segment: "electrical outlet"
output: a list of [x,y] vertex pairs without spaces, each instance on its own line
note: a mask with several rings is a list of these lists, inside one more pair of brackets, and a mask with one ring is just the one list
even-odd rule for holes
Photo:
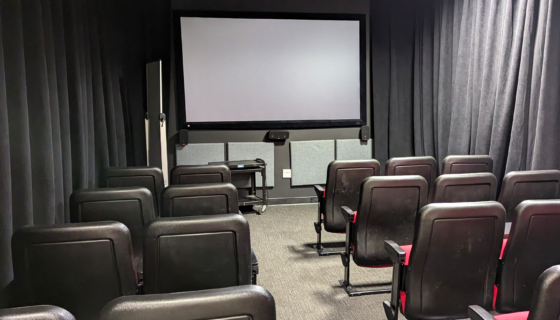
[[292,173],[291,169],[283,169],[283,178],[290,178],[292,177]]

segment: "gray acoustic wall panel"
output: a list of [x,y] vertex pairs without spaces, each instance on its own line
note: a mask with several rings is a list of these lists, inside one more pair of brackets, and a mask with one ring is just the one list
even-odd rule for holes
[[329,163],[335,160],[335,140],[319,140],[317,141],[294,141],[290,142],[290,150],[292,174],[291,185],[294,186],[299,186],[319,184],[326,184],[327,168]]
[[[247,160],[253,160],[257,158],[263,159],[267,165],[266,172],[267,179],[266,183],[269,188],[274,186],[274,143],[256,142],[231,142],[226,145],[228,145],[228,161]],[[250,187],[248,178],[244,175],[231,175],[235,185],[239,187]],[[262,181],[261,174],[257,172],[256,181],[257,187],[262,187]],[[245,178],[247,182],[242,182]]]
[[184,146],[176,145],[176,165],[205,165],[211,162],[225,161],[225,145],[222,143],[205,143],[201,144],[189,144]]
[[358,139],[344,139],[342,140],[336,140],[336,160],[365,160],[372,159],[372,144],[371,140],[364,142]]

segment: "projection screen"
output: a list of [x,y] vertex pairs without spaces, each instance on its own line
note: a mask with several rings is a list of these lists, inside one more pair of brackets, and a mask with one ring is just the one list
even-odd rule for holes
[[214,16],[208,13],[205,17],[179,15],[176,19],[179,36],[176,42],[178,49],[177,83],[180,117],[188,128],[263,128],[295,128],[341,126],[358,126],[366,124],[365,51],[365,19],[363,15],[336,15],[242,14],[234,16]]

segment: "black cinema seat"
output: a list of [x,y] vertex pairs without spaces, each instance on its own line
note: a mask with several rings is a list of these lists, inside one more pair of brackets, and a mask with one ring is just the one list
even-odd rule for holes
[[234,287],[169,294],[158,294],[119,298],[112,301],[101,311],[101,320],[197,320],[204,319],[227,320],[276,320],[275,301],[271,294],[262,287],[247,285]]
[[147,224],[155,218],[152,194],[148,189],[141,187],[129,187],[123,188],[83,189],[74,191],[70,197],[70,214],[71,222],[75,223],[84,222],[109,221],[117,221],[123,223],[130,230],[132,241],[135,260],[135,265],[140,273],[142,270],[142,260],[143,250],[144,228]]
[[555,266],[546,270],[538,279],[535,285],[535,289],[529,311],[523,311],[514,313],[498,315],[494,317],[483,308],[476,306],[469,306],[469,313],[470,319],[477,320],[556,320],[560,319],[560,266]]
[[5,309],[0,309],[0,320],[76,320],[75,317],[66,310],[59,307],[47,305],[39,305],[37,306],[32,306],[15,308]]
[[163,174],[160,168],[154,167],[128,167],[124,168],[114,167],[110,167],[105,170],[105,187],[145,187],[152,193],[154,206],[156,216],[159,216],[159,211],[161,204],[160,197],[164,187],[164,183]]
[[385,176],[402,175],[419,175],[425,178],[428,184],[428,194],[431,193],[435,180],[438,176],[438,164],[434,157],[428,156],[420,156],[416,157],[397,157],[389,159],[386,163],[385,168]]
[[389,320],[398,319],[398,309],[399,305],[406,319],[458,319],[467,317],[468,306],[475,304],[488,308],[492,307],[493,285],[497,270],[499,257],[501,251],[505,225],[505,211],[502,205],[494,200],[484,202],[454,203],[437,203],[427,205],[421,209],[416,220],[414,240],[412,246],[400,246],[393,241],[385,241],[385,247],[393,262],[393,288],[390,302],[384,301],[385,314]]
[[[213,183],[210,184],[175,185],[167,187],[162,193],[162,208],[161,213],[162,217],[173,217],[222,214],[235,213],[240,213],[238,203],[238,194],[237,189],[232,183]],[[257,257],[251,248],[252,260],[252,266],[253,284],[257,284],[256,280],[259,270]]]
[[446,174],[476,173],[485,172],[493,172],[493,161],[491,157],[487,155],[461,155],[459,156],[453,155],[444,158],[442,165],[441,175]]
[[359,199],[360,186],[363,180],[371,176],[380,176],[380,164],[376,159],[370,160],[340,161],[334,161],[329,164],[327,171],[327,183],[325,188],[318,185],[314,187],[319,200],[318,213],[318,222],[314,223],[315,228],[317,235],[317,243],[315,247],[319,255],[342,254],[345,248],[324,248],[321,242],[321,224],[323,224],[326,232],[343,233],[346,231],[346,224],[341,211],[341,206],[346,206],[357,211]]
[[176,217],[198,215],[237,213],[239,212],[238,201],[238,193],[236,187],[230,183],[214,183],[210,184],[175,185],[165,188],[162,194],[162,204],[161,217]]
[[538,170],[536,171],[522,171],[510,172],[504,176],[498,201],[503,204],[508,215],[507,217],[508,221],[511,221],[512,216],[518,204],[525,200],[533,200],[556,199],[560,198],[560,170]]
[[411,244],[414,233],[414,224],[417,213],[427,202],[427,192],[428,188],[426,180],[418,175],[412,176],[398,176],[370,177],[361,182],[360,197],[357,213],[344,206],[342,211],[347,223],[345,252],[342,256],[342,261],[345,268],[344,280],[339,281],[350,296],[366,294],[387,293],[391,289],[382,289],[366,291],[358,291],[350,284],[350,254],[357,266],[368,267],[391,267],[391,261],[384,247],[384,240],[393,239],[401,245]]
[[14,286],[17,291],[17,305],[31,305],[46,304],[59,306],[71,312],[77,319],[90,320],[98,319],[100,311],[106,303],[120,296],[137,294],[137,281],[132,259],[133,255],[130,233],[124,224],[117,222],[94,222],[90,223],[63,224],[48,226],[25,226],[15,232],[12,239],[12,251],[14,271]]
[[173,185],[198,184],[207,183],[227,183],[231,182],[231,173],[229,168],[224,165],[186,165],[182,166],[177,166],[172,169],[170,173],[171,179],[170,184]]
[[529,310],[533,295],[535,284],[538,278],[547,268],[560,264],[560,200],[527,200],[519,204],[513,214],[513,221],[510,234],[506,240],[497,280],[496,310],[503,313]]
[[147,228],[144,249],[144,285],[145,293],[151,294],[201,290],[251,284],[251,250],[249,228],[248,222],[242,215],[234,214],[211,215],[171,218],[161,218],[152,222]]
[[430,203],[453,202],[467,202],[490,201],[496,201],[497,185],[497,181],[495,177],[492,173],[470,173],[468,174],[448,174],[440,176],[436,179],[433,191],[430,198]]

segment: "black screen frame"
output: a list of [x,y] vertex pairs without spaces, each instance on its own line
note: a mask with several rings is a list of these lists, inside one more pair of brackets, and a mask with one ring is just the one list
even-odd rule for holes
[[[173,14],[173,28],[174,36],[176,96],[178,113],[179,127],[185,129],[219,130],[286,129],[327,128],[340,127],[359,127],[367,124],[367,78],[366,14],[303,13],[267,12],[196,11],[181,11],[175,10]],[[259,121],[204,122],[187,122],[186,115],[186,107],[184,87],[182,41],[180,20],[183,17],[218,18],[263,19],[321,20],[359,21],[360,81],[360,119],[320,120]]]

